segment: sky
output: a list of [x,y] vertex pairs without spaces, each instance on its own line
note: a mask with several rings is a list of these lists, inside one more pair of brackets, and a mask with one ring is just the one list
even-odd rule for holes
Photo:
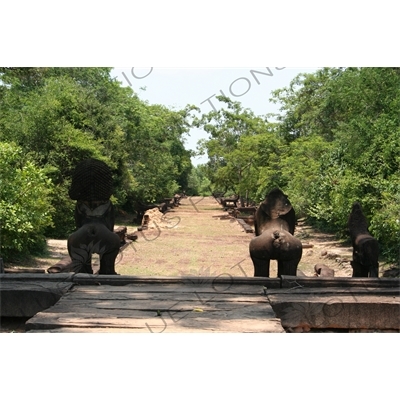
[[[278,67],[219,68],[173,68],[139,67],[119,67],[113,69],[111,75],[121,82],[123,86],[130,86],[142,100],[146,100],[151,104],[161,104],[171,109],[181,109],[190,104],[199,107],[202,113],[208,113],[214,109],[220,109],[222,104],[214,97],[223,94],[241,103],[244,108],[250,108],[257,116],[279,111],[279,105],[270,102],[271,91],[289,86],[290,82],[300,73],[314,73],[319,67],[300,68]],[[187,149],[196,150],[198,139],[207,138],[207,134],[199,129],[192,129],[187,137],[185,145]],[[192,163],[196,165],[207,162],[207,156],[192,158]]]

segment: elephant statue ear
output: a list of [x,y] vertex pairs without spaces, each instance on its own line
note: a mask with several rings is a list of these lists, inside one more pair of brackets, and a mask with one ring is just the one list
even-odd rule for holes
[[292,206],[287,196],[279,189],[277,188],[270,191],[267,196],[264,202],[260,206],[263,211],[272,219],[277,219],[282,215],[286,214],[292,210]]

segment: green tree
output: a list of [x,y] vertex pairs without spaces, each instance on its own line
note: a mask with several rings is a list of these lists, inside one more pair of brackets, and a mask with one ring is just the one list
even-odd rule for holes
[[279,123],[278,128],[279,135],[289,142],[300,137],[306,137],[312,135],[322,136],[325,140],[332,140],[334,132],[342,118],[346,108],[342,104],[338,104],[336,96],[332,96],[332,85],[340,80],[344,72],[344,68],[324,68],[313,73],[299,74],[290,84],[288,88],[282,88],[272,92],[271,102],[276,103],[280,103],[280,114],[270,114],[275,117]]
[[190,124],[187,120],[190,110],[174,111],[160,105],[150,105],[135,98],[132,108],[136,117],[135,123],[130,124],[127,134],[127,150],[129,154],[129,169],[137,184],[132,193],[131,199],[146,202],[153,202],[173,195],[177,192],[186,189],[192,165],[190,157],[192,153],[184,147],[185,134],[189,131]]
[[186,193],[189,196],[211,196],[212,194],[211,190],[210,181],[207,177],[207,166],[202,164],[193,167],[190,174],[188,178],[188,183]]
[[262,117],[256,116],[250,109],[243,109],[239,102],[234,102],[223,96],[216,97],[226,104],[227,109],[223,108],[217,111],[212,111],[193,122],[196,127],[202,127],[210,136],[199,143],[199,154],[207,154],[209,158],[207,165],[207,175],[211,183],[212,190],[226,192],[230,190],[242,196],[259,199],[270,186],[280,181],[279,170],[277,166],[281,141],[274,132],[275,126]]
[[298,216],[305,216],[310,215],[310,210],[314,205],[315,198],[310,196],[309,191],[321,172],[321,161],[325,153],[329,152],[332,145],[321,136],[311,135],[306,137],[300,137],[295,140],[289,142],[284,148],[279,161],[280,168],[282,172],[281,177],[281,182],[293,205]]

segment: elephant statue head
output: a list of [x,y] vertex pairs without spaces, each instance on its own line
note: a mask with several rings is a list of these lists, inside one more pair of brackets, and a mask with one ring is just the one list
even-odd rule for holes
[[275,188],[268,193],[264,201],[259,206],[256,212],[255,223],[255,230],[256,236],[260,235],[266,227],[271,227],[272,224],[277,226],[281,225],[289,232],[293,235],[296,221],[295,212],[288,198],[279,188]]

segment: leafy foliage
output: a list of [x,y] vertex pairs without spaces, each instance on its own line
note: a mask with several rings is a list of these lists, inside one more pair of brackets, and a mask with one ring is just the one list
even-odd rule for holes
[[129,157],[129,168],[137,183],[131,194],[131,198],[139,199],[146,202],[154,202],[186,188],[192,166],[190,158],[192,153],[185,149],[182,137],[190,129],[187,119],[191,110],[184,110],[176,112],[159,105],[149,105],[137,102],[135,106],[136,114],[140,121],[140,126],[131,126],[127,134],[136,140],[127,141]]
[[[165,197],[172,197],[175,193],[186,189],[191,168],[191,152],[184,148],[185,135],[189,129],[190,107],[184,110],[174,111],[159,105],[150,105],[142,100],[129,88],[125,88],[110,76],[111,68],[0,68],[0,142],[17,144],[21,156],[33,162],[52,183],[54,190],[43,198],[49,212],[45,220],[46,234],[55,237],[67,237],[75,228],[73,217],[74,204],[67,196],[73,170],[78,162],[86,158],[93,157],[106,162],[112,170],[115,183],[113,201],[119,208],[131,210],[136,201],[147,202],[158,201]],[[19,251],[21,247],[15,246],[14,250]],[[37,232],[43,232],[41,225]],[[47,223],[50,217],[53,224]],[[11,249],[10,244],[2,242]],[[7,210],[12,206],[7,203]]]
[[188,187],[185,193],[189,196],[211,196],[212,194],[210,187],[210,181],[207,177],[206,165],[199,165],[192,168],[191,172],[188,178]]
[[[201,127],[210,135],[210,139],[200,141],[199,146],[200,155],[207,152],[209,159],[206,167],[207,175],[211,183],[212,192],[232,192],[243,196],[256,197],[265,192],[270,185],[271,179],[279,182],[276,165],[280,151],[281,140],[274,134],[274,126],[261,117],[256,117],[251,110],[242,108],[238,102],[232,102],[229,98],[222,96],[216,97],[227,105],[227,109],[223,108],[217,111],[213,111],[194,121],[195,127]],[[268,175],[267,180],[263,178]]]
[[43,170],[35,166],[33,162],[23,155],[22,150],[14,144],[0,142],[0,234],[1,256],[7,258],[19,253],[27,253],[34,250],[40,250],[44,245],[44,230],[52,223],[51,216],[53,210],[49,203],[52,192],[52,183],[46,176]]

